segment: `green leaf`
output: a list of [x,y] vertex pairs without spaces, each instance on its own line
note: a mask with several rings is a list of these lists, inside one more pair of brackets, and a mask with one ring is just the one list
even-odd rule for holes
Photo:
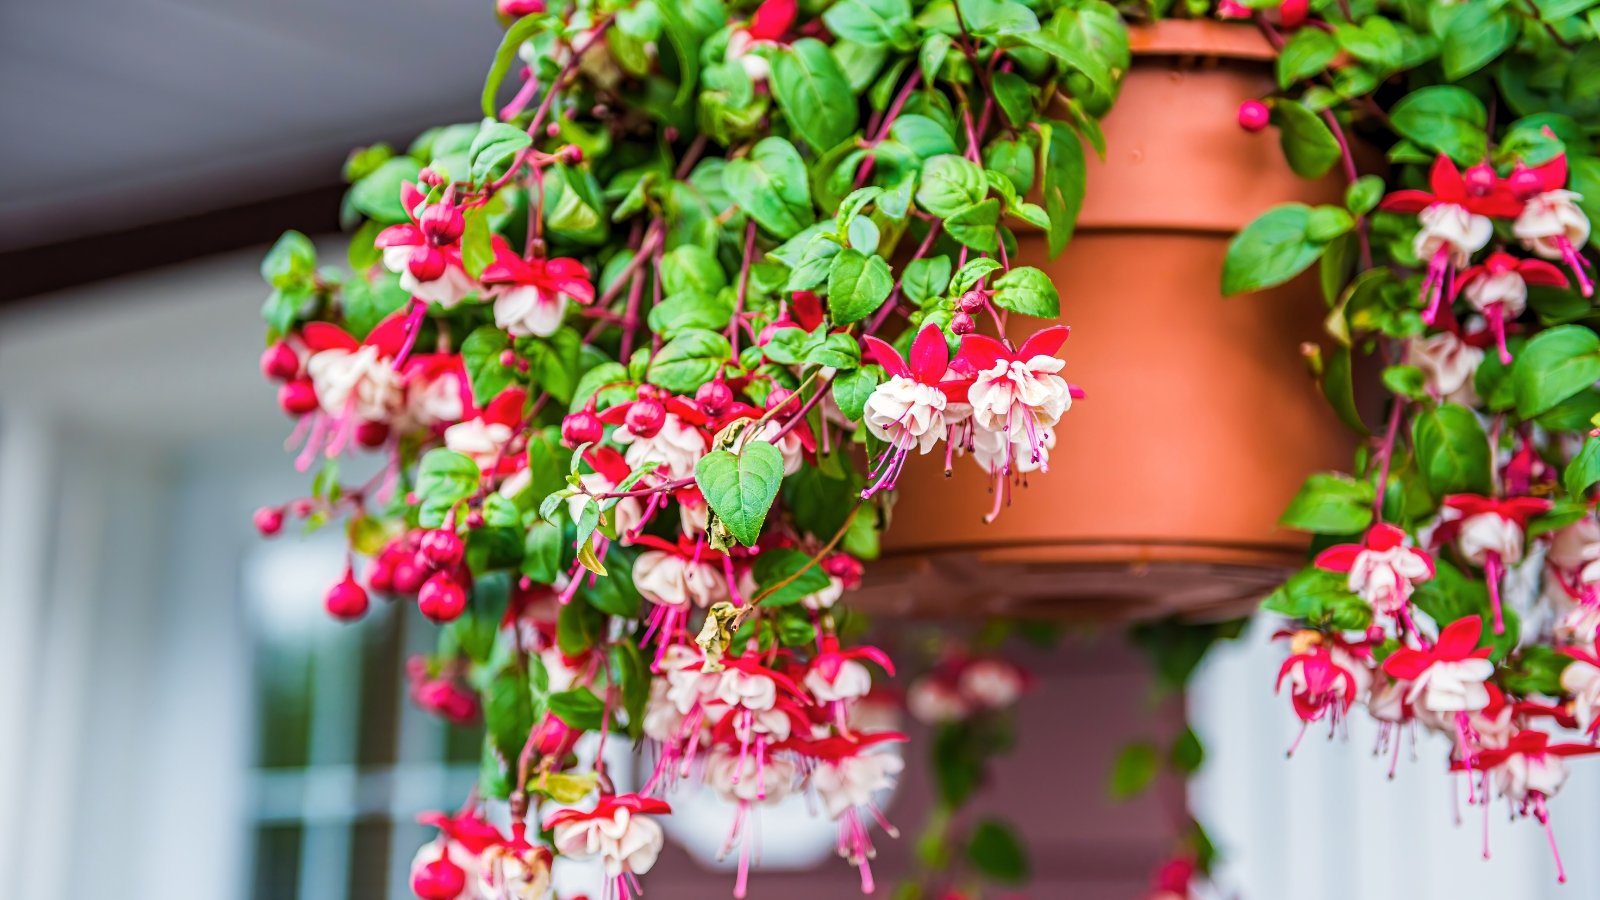
[[1313,623],[1325,622],[1331,613],[1352,596],[1348,586],[1348,580],[1345,574],[1312,567],[1307,567],[1297,572],[1270,594],[1262,603],[1262,610]]
[[976,257],[969,260],[957,270],[950,282],[950,291],[953,296],[962,294],[984,281],[990,274],[1003,268],[999,261],[988,257]]
[[602,637],[606,619],[603,613],[589,603],[567,603],[559,612],[557,624],[557,646],[567,657],[578,657],[595,645]]
[[422,165],[409,155],[391,158],[351,187],[348,198],[351,206],[361,213],[384,224],[401,224],[410,220],[401,198],[401,187],[404,182],[415,181]]
[[1367,434],[1368,430],[1361,417],[1355,401],[1353,377],[1352,350],[1349,346],[1339,345],[1326,358],[1322,374],[1321,385],[1324,396],[1341,420],[1353,430],[1361,434]]
[[505,33],[496,52],[481,95],[481,109],[484,117],[497,118],[497,98],[500,86],[512,65],[518,58],[518,51],[523,43],[541,30],[550,26],[552,18],[542,14],[525,16],[515,21]]
[[1267,288],[1286,282],[1306,269],[1322,254],[1325,245],[1313,241],[1307,234],[1313,210],[1304,204],[1292,203],[1272,208],[1249,224],[1230,242],[1222,273],[1222,292],[1226,296]]
[[1532,418],[1553,408],[1568,398],[1600,381],[1600,338],[1587,328],[1575,325],[1562,325],[1538,334],[1515,356],[1511,376],[1517,411],[1525,418]]
[[691,393],[701,385],[713,379],[722,366],[729,361],[732,352],[727,338],[718,333],[699,329],[685,331],[666,343],[651,360],[647,372],[647,381],[677,393]]
[[1083,149],[1076,131],[1067,123],[1052,121],[1043,127],[1043,138],[1041,144],[1044,206],[1050,222],[1048,234],[1048,250],[1052,258],[1057,257],[1071,238],[1085,195],[1086,171]]
[[959,209],[945,218],[945,230],[953,239],[979,252],[992,253],[997,251],[999,238],[997,232],[1000,211],[999,200],[994,197]]
[[968,31],[973,34],[990,37],[1005,34],[1025,34],[1039,31],[1040,23],[1032,10],[1014,0],[956,0],[956,5]]
[[945,154],[930,158],[923,165],[921,183],[916,194],[916,201],[921,208],[937,217],[947,217],[980,201],[987,195],[988,187],[982,167],[956,154]]
[[442,448],[434,448],[423,456],[419,466],[415,490],[421,503],[420,522],[425,527],[438,527],[444,520],[449,508],[475,494],[479,487],[481,473],[476,462],[462,454]]
[[859,420],[864,411],[866,400],[879,383],[878,374],[870,367],[865,367],[851,372],[840,373],[832,379],[831,389],[834,400],[843,415],[852,420]]
[[1375,209],[1381,200],[1385,190],[1384,180],[1378,175],[1363,175],[1347,187],[1345,198],[1346,207],[1352,215],[1363,216]]
[[1566,467],[1563,476],[1563,485],[1571,496],[1581,496],[1593,485],[1600,482],[1600,439],[1588,436],[1579,452]]
[[1441,37],[1441,52],[1440,59],[1446,78],[1451,81],[1457,81],[1483,67],[1511,46],[1519,31],[1518,21],[1504,9],[1490,3],[1466,3],[1454,7],[1450,12],[1448,28]]
[[1291,168],[1301,177],[1313,179],[1322,177],[1341,157],[1340,147],[1332,132],[1319,116],[1297,102],[1286,100],[1273,101],[1270,121],[1279,128],[1282,150]]
[[856,95],[850,89],[844,73],[826,46],[815,38],[799,38],[773,57],[771,83],[775,98],[793,129],[819,153],[832,149],[856,130],[859,112]]
[[1371,523],[1374,492],[1373,484],[1356,481],[1342,474],[1328,473],[1313,473],[1306,481],[1280,518],[1280,523],[1287,527],[1319,533],[1341,535],[1363,531]]
[[901,114],[891,125],[889,134],[893,140],[903,145],[924,160],[946,154],[956,154],[957,145],[947,129],[932,119],[918,114]]
[[460,241],[463,269],[474,279],[479,279],[489,264],[493,262],[494,256],[489,218],[483,207],[474,207],[466,210],[464,214],[464,230]]
[[1013,127],[1022,128],[1032,121],[1034,112],[1034,99],[1029,82],[1020,75],[1014,72],[1001,71],[994,74],[991,80],[991,86],[999,106],[1006,119]]
[[563,555],[565,544],[563,530],[560,526],[544,521],[539,521],[532,524],[527,530],[524,541],[524,556],[521,565],[522,573],[538,584],[554,584],[563,569]]
[[481,406],[485,406],[513,382],[515,371],[501,362],[501,358],[510,345],[508,337],[504,331],[493,325],[483,325],[471,332],[461,344],[460,352],[470,385],[474,402]]
[[1060,316],[1060,299],[1056,288],[1048,276],[1038,268],[1022,266],[1011,269],[994,282],[993,302],[1000,308],[1023,315],[1052,319]]
[[1159,770],[1159,755],[1155,746],[1147,741],[1139,741],[1128,745],[1119,753],[1114,762],[1108,786],[1110,796],[1115,800],[1124,801],[1132,798],[1148,789],[1153,782]]
[[897,42],[909,25],[912,13],[908,0],[842,0],[828,8],[823,14],[823,20],[832,34],[840,39],[871,47],[877,47]]
[[508,163],[519,153],[532,145],[532,136],[522,129],[504,122],[485,122],[473,140],[468,152],[471,179],[479,184],[489,181],[497,168]]
[[764,551],[756,559],[753,576],[760,592],[764,594],[768,590],[792,577],[792,581],[770,594],[766,594],[760,602],[763,607],[779,607],[797,603],[805,597],[826,589],[830,583],[828,575],[805,553],[790,548]]
[[291,230],[283,233],[264,257],[260,266],[261,277],[269,284],[280,289],[300,284],[312,278],[316,271],[316,250],[311,240],[300,232]]
[[502,761],[509,768],[517,758],[535,723],[526,672],[514,666],[507,666],[496,674],[481,694],[486,738]]
[[793,237],[812,222],[811,200],[804,162],[792,144],[780,137],[768,137],[759,142],[748,157],[729,161],[723,169],[722,184],[731,199],[770,233],[782,238]]
[[1438,498],[1453,493],[1488,494],[1492,488],[1488,439],[1472,410],[1446,402],[1435,409],[1426,409],[1414,416],[1412,434],[1417,461],[1432,494]]
[[948,256],[941,255],[913,260],[905,266],[901,279],[902,290],[909,299],[920,307],[931,300],[943,296],[951,280],[951,262]]
[[1028,881],[1030,868],[1026,850],[1016,834],[1007,824],[995,819],[987,819],[979,821],[973,830],[967,849],[968,858],[974,868],[988,879],[1005,884],[1020,884]]
[[729,450],[713,450],[696,464],[696,481],[709,506],[737,541],[747,546],[753,546],[759,538],[762,526],[783,479],[783,456],[777,447],[762,441],[751,441],[737,455]]
[[1338,54],[1340,48],[1333,36],[1316,28],[1302,28],[1295,32],[1279,52],[1276,68],[1279,87],[1286,89],[1295,82],[1307,79],[1324,71]]
[[582,731],[598,731],[605,722],[605,707],[602,701],[588,689],[581,687],[551,694],[549,698],[550,711],[559,719],[570,727]]
[[893,287],[893,276],[886,261],[875,255],[870,256],[853,249],[841,251],[834,259],[828,281],[828,307],[835,326],[862,320],[877,310],[887,298]]
[[1169,750],[1168,757],[1169,766],[1180,775],[1190,776],[1200,769],[1205,757],[1204,748],[1198,736],[1191,727],[1185,726],[1184,730],[1175,738]]
[[1390,112],[1391,124],[1402,136],[1424,147],[1444,153],[1463,166],[1477,164],[1487,153],[1486,123],[1487,113],[1482,103],[1466,89],[1452,85],[1435,85],[1419,89],[1402,98]]
[[651,675],[643,654],[636,643],[624,640],[612,644],[610,650],[612,676],[620,693],[629,724],[629,733],[636,738],[642,734],[644,713],[650,693]]

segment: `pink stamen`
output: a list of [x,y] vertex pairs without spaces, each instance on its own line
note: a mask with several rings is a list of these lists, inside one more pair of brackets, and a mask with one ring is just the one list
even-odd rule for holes
[[1592,296],[1594,292],[1593,285],[1584,270],[1588,263],[1578,252],[1569,239],[1563,235],[1556,239],[1558,247],[1561,251],[1563,259],[1572,270],[1579,285],[1581,294],[1586,298]]
[[395,358],[393,366],[396,371],[400,370],[415,344],[420,332],[420,327],[426,312],[426,304],[413,296],[404,325],[406,339],[399,353]]
[[1491,331],[1496,339],[1500,361],[1504,366],[1512,363],[1512,357],[1507,347],[1503,303],[1492,303],[1486,311]]
[[1500,581],[1502,573],[1501,559],[1496,551],[1488,551],[1485,555],[1485,570],[1493,613],[1493,632],[1497,635],[1505,633],[1500,594]]

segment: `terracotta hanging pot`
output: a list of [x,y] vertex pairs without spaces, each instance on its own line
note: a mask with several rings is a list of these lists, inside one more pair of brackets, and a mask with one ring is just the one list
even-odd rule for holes
[[[1258,598],[1304,558],[1305,538],[1276,526],[1279,514],[1310,471],[1348,462],[1352,439],[1310,379],[1299,345],[1320,336],[1324,306],[1312,276],[1261,294],[1223,299],[1218,285],[1227,243],[1238,229],[1276,202],[1340,202],[1341,180],[1307,183],[1288,170],[1273,133],[1248,134],[1235,123],[1238,104],[1272,90],[1272,49],[1249,27],[1198,21],[1169,21],[1131,33],[1135,59],[1115,108],[1104,121],[1108,157],[1089,160],[1087,194],[1076,235],[1060,258],[1049,260],[1042,234],[1019,237],[1021,262],[1044,268],[1061,291],[1064,323],[1072,326],[1063,374],[1089,393],[1062,418],[1049,472],[1033,475],[992,525],[982,521],[994,502],[986,472],[962,458],[947,481],[941,453],[918,458],[905,470],[882,561],[875,563],[860,599],[881,611],[934,615],[976,612],[1075,618],[1140,618],[1167,614],[1222,615]],[[1038,321],[1013,316],[1010,336],[1017,342],[1039,326]]]

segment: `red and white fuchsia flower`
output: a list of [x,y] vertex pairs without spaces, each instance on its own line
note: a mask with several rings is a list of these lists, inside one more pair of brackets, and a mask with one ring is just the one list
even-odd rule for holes
[[[1311,631],[1283,634],[1291,640],[1291,654],[1280,667],[1276,689],[1281,691],[1287,682],[1295,712],[1305,726],[1327,717],[1335,728],[1354,703],[1363,697],[1370,686],[1371,676],[1365,664],[1358,656],[1367,654],[1366,650]],[[1300,742],[1298,737],[1290,751],[1291,755]]]
[[448,310],[479,290],[479,284],[469,276],[463,267],[459,242],[465,227],[463,214],[446,200],[427,206],[426,197],[415,184],[408,182],[401,187],[401,200],[412,223],[391,226],[377,235],[374,245],[381,250],[384,267],[400,275],[400,287],[421,303],[436,304]]
[[594,301],[594,289],[587,270],[579,260],[565,258],[549,259],[525,259],[514,252],[503,238],[494,238],[494,261],[483,270],[482,282],[497,286],[493,303],[495,324],[514,337],[550,337],[562,324],[568,299],[586,306]]
[[1427,392],[1432,396],[1465,406],[1477,405],[1478,399],[1474,386],[1475,375],[1485,356],[1484,349],[1471,343],[1454,331],[1446,330],[1424,337],[1412,338],[1406,342],[1405,358],[1407,363],[1416,367],[1425,375]]
[[1571,269],[1583,296],[1593,296],[1593,285],[1586,271],[1591,266],[1579,251],[1588,243],[1591,227],[1586,215],[1576,203],[1582,197],[1567,189],[1568,169],[1565,154],[1560,154],[1545,164],[1532,168],[1519,167],[1510,180],[1510,187],[1525,204],[1512,226],[1512,231],[1525,248],[1545,259],[1562,260]]
[[1405,531],[1392,525],[1378,524],[1369,530],[1362,544],[1343,544],[1327,549],[1317,556],[1315,564],[1320,568],[1349,574],[1349,589],[1371,605],[1376,611],[1403,618],[1415,584],[1433,578],[1434,568],[1431,557],[1423,551],[1405,545]]
[[1507,567],[1521,563],[1524,550],[1525,531],[1530,520],[1550,508],[1549,500],[1527,497],[1503,499],[1468,495],[1452,495],[1444,499],[1445,519],[1435,533],[1435,541],[1454,540],[1466,561],[1484,568],[1493,609],[1495,634],[1503,633],[1504,627],[1501,603],[1501,581]]
[[1460,289],[1474,309],[1484,315],[1496,340],[1502,364],[1511,364],[1512,358],[1506,346],[1506,323],[1520,316],[1526,307],[1529,285],[1567,287],[1567,278],[1551,264],[1538,260],[1520,259],[1504,252],[1496,252],[1487,257],[1483,263],[1468,268],[1461,274]]
[[617,896],[625,899],[640,891],[636,876],[647,873],[654,865],[665,840],[661,827],[651,816],[671,813],[667,802],[631,794],[602,796],[594,809],[586,812],[573,809],[558,810],[545,818],[544,827],[553,833],[553,844],[561,854],[577,859],[599,858]]
[[909,364],[887,343],[870,336],[866,338],[867,347],[889,377],[875,388],[866,403],[863,422],[872,434],[890,445],[874,472],[875,480],[862,492],[865,499],[879,490],[893,489],[906,457],[913,448],[925,455],[946,432],[945,410],[953,395],[962,397],[967,383],[959,379],[946,380],[950,367],[949,353],[942,331],[931,325],[923,328],[913,342]]
[[1450,159],[1442,153],[1434,163],[1430,178],[1430,192],[1415,190],[1396,191],[1382,200],[1381,209],[1417,214],[1420,226],[1413,248],[1416,257],[1427,262],[1427,273],[1420,291],[1426,306],[1423,321],[1432,325],[1442,299],[1454,293],[1452,286],[1456,274],[1468,265],[1473,254],[1485,247],[1493,235],[1492,218],[1515,218],[1523,206],[1512,194],[1508,185],[1485,166],[1473,171],[1486,173],[1488,177],[1468,182]]

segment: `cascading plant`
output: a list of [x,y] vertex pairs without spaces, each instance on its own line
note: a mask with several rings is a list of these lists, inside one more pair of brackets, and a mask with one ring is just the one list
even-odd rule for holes
[[[1285,513],[1283,524],[1316,534],[1314,561],[1265,601],[1265,608],[1293,620],[1282,636],[1292,648],[1278,679],[1305,724],[1327,720],[1334,730],[1359,703],[1379,722],[1392,776],[1406,731],[1438,731],[1444,763],[1487,817],[1494,796],[1551,831],[1548,803],[1568,777],[1566,759],[1598,752],[1600,658],[1594,649],[1600,620],[1600,534],[1593,489],[1600,480],[1600,338],[1593,303],[1590,219],[1600,208],[1600,159],[1593,155],[1600,90],[1588,71],[1600,54],[1600,13],[1593,2],[1441,3],[1338,1],[1285,16],[1231,4],[1225,14],[1252,19],[1278,48],[1279,95],[1240,109],[1240,125],[1255,131],[1276,124],[1289,163],[1303,176],[1321,178],[1338,164],[1349,183],[1344,206],[1277,206],[1246,227],[1231,245],[1222,281],[1227,294],[1279,284],[1318,264],[1335,351],[1312,359],[1333,408],[1365,436],[1351,473],[1313,474]],[[1375,432],[1369,431],[1353,387],[1369,359],[1380,372],[1388,408]],[[1558,880],[1566,878],[1550,832]]]
[[[425,900],[546,896],[553,855],[602,860],[608,896],[630,897],[659,854],[670,792],[690,778],[739,808],[725,851],[739,855],[734,895],[744,897],[758,807],[806,790],[840,826],[839,851],[871,892],[875,792],[894,783],[900,758],[881,749],[906,737],[859,723],[857,704],[894,665],[884,653],[841,640],[841,602],[876,552],[898,474],[910,455],[971,456],[994,483],[998,513],[1014,480],[1048,467],[1055,426],[1080,392],[1059,375],[1066,328],[1049,323],[1020,345],[1004,339],[1009,316],[1058,317],[1058,291],[1038,268],[1014,264],[1016,227],[1043,230],[1056,253],[1069,238],[1083,193],[1084,153],[1129,61],[1120,15],[1103,2],[843,0],[801,12],[794,2],[501,0],[506,32],[482,93],[483,121],[429,130],[404,153],[369,146],[348,159],[349,274],[322,266],[304,235],[287,233],[263,261],[269,341],[261,366],[295,420],[300,470],[318,467],[311,495],[256,514],[263,533],[343,519],[353,559],[325,606],[342,620],[362,617],[373,594],[410,601],[439,627],[438,651],[407,666],[414,701],[452,722],[485,724],[480,790],[458,813],[428,816],[439,836],[417,854],[411,886]],[[581,764],[574,746],[589,734],[644,743],[654,767],[637,793],[619,792],[601,763]],[[341,481],[340,461],[360,452],[383,461],[379,474],[361,485]],[[508,827],[490,824],[487,801],[507,803]]]

